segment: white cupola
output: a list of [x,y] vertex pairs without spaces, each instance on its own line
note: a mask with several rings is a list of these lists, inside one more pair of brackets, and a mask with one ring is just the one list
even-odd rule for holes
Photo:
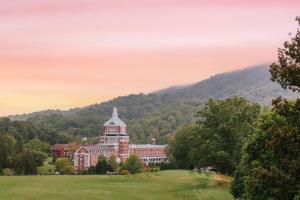
[[118,116],[118,112],[116,107],[113,108],[112,118],[104,124],[104,134],[111,135],[125,135],[126,133],[126,125]]

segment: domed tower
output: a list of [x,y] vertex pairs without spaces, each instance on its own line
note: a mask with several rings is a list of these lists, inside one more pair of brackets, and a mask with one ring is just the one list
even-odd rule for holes
[[129,156],[129,136],[127,136],[126,131],[126,124],[118,117],[118,113],[117,108],[113,108],[113,111],[112,118],[104,124],[103,128],[103,132],[101,136],[100,137],[100,143],[104,144],[113,145],[117,145],[118,147],[117,156],[116,154],[117,159],[119,162],[123,162],[127,160]]
[[108,135],[126,135],[126,124],[118,117],[118,113],[117,108],[113,108],[113,111],[112,118],[104,124],[103,129],[103,134]]

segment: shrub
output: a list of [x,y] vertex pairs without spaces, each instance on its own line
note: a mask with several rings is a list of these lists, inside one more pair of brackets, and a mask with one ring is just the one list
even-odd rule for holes
[[134,155],[131,155],[128,159],[123,165],[121,168],[122,169],[127,169],[132,174],[140,173],[142,172],[142,168],[143,168],[142,164],[138,157]]
[[91,174],[96,174],[96,167],[94,166],[92,166],[89,168],[87,173],[93,175]]
[[159,168],[157,167],[152,167],[150,171],[153,172],[158,172],[159,170]]
[[168,170],[179,169],[179,168],[176,163],[172,162],[162,162],[164,163],[160,163],[160,169],[161,171]]
[[14,173],[12,169],[6,168],[2,170],[4,176],[12,176],[13,174]]
[[120,170],[119,174],[122,175],[130,175],[131,174],[127,169],[123,169],[121,170]]
[[69,175],[70,174],[74,174],[74,167],[72,166],[67,158],[60,158],[56,160],[56,167],[57,171],[61,174],[65,174]]

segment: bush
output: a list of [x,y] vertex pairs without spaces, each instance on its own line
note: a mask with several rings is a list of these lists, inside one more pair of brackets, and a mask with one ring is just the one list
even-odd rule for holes
[[123,169],[121,170],[120,170],[119,174],[122,175],[130,175],[131,174],[127,169]]
[[132,174],[140,173],[142,172],[142,168],[143,168],[142,164],[138,157],[134,155],[131,155],[128,159],[123,165],[121,168],[121,169],[125,169],[129,171]]
[[158,172],[159,170],[159,168],[157,167],[153,167],[149,170],[152,172]]
[[14,173],[12,169],[6,168],[2,170],[2,172],[4,176],[12,176]]
[[160,169],[161,171],[168,170],[179,169],[179,167],[173,162],[164,162],[160,163]]
[[70,174],[74,174],[74,167],[72,166],[67,158],[60,158],[56,160],[56,167],[57,171],[61,174],[65,174],[69,175]]
[[148,166],[143,166],[143,172],[148,173],[149,171],[150,173],[152,168]]
[[89,174],[88,170],[84,170],[79,173],[81,175],[89,175]]
[[88,174],[94,175],[92,174],[97,174],[96,171],[96,167],[95,166],[91,166],[88,170]]

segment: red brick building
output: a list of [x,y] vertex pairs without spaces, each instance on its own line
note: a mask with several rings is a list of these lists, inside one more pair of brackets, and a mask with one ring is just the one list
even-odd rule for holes
[[67,144],[56,144],[52,146],[51,145],[51,150],[54,155],[59,158],[64,157],[70,157],[69,145]]
[[101,154],[108,158],[113,155],[117,157],[117,162],[123,162],[127,160],[130,155],[135,155],[139,157],[141,161],[146,164],[153,163],[159,163],[165,161],[167,158],[165,150],[167,145],[162,145],[148,144],[144,145],[134,144],[129,145],[129,137],[126,132],[126,124],[118,117],[118,113],[116,107],[113,110],[112,118],[104,124],[102,130],[102,134],[99,138],[101,143],[94,145],[89,145],[78,148],[74,155],[74,165],[77,171],[87,170],[88,168],[97,164],[98,159]]
[[[53,154],[58,158],[66,157],[68,158],[72,158],[73,160],[74,154],[70,148],[69,144],[54,144],[56,145],[52,145],[51,148],[52,154]],[[77,148],[81,147],[79,146],[81,145],[77,145]]]

